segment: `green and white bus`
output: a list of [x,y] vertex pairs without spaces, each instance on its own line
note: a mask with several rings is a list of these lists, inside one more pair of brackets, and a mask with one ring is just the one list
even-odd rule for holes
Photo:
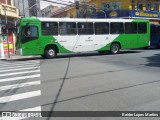
[[16,46],[16,54],[25,56],[30,55],[41,55],[46,58],[52,58],[56,57],[58,53],[84,52],[91,51],[98,51],[99,53],[103,53],[109,50],[113,54],[119,53],[120,49],[129,49],[140,48],[149,46],[150,42],[150,25],[149,20],[133,19],[91,19],[69,18],[45,18],[29,17],[27,18],[23,18],[20,20]]

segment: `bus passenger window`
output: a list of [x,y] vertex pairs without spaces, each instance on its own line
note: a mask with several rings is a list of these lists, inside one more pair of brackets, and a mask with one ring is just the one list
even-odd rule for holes
[[145,23],[138,23],[138,33],[142,34],[147,33],[147,24]]
[[136,34],[137,32],[137,23],[125,23],[125,34]]
[[41,24],[42,28],[42,35],[58,35],[58,23],[56,22],[42,22],[42,26]]
[[109,34],[109,23],[102,23],[98,22],[94,24],[95,26],[95,34]]
[[118,22],[112,23],[114,22],[110,23],[110,33],[113,34],[123,34],[124,32],[124,27],[123,23]]
[[93,34],[93,23],[79,22],[78,25],[78,34],[80,35]]

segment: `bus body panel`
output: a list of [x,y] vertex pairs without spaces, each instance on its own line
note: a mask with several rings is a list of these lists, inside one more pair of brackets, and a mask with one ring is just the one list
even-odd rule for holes
[[[57,18],[39,18],[31,17],[29,18],[22,18],[20,24],[20,32],[18,38],[17,50],[17,54],[28,55],[40,55],[44,54],[45,48],[49,45],[56,45],[59,53],[81,52],[90,51],[103,51],[110,50],[110,46],[115,42],[119,43],[121,47],[121,49],[130,49],[135,48],[144,47],[149,45],[149,41],[150,35],[148,32],[150,32],[149,25],[149,21],[147,20],[137,20],[128,19],[130,20],[124,19],[83,19]],[[127,23],[135,22],[140,23],[138,22],[143,22],[147,23],[147,32],[146,34],[110,34],[103,34],[98,35],[94,33],[95,34],[85,35],[77,35],[79,34],[73,35],[42,35],[42,22],[77,22],[75,23],[82,22],[94,22],[92,23],[101,22],[109,22],[107,23],[116,22],[120,22]],[[22,27],[27,25],[37,27],[38,31],[38,37],[34,39],[31,39],[26,41],[22,40]]]

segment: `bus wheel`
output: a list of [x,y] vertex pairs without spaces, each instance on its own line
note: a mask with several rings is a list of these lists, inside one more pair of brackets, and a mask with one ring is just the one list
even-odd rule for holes
[[57,54],[56,50],[52,47],[49,47],[45,49],[45,58],[50,59],[54,58],[58,55]]
[[120,50],[120,45],[117,43],[113,43],[111,46],[110,50],[111,54],[118,54]]

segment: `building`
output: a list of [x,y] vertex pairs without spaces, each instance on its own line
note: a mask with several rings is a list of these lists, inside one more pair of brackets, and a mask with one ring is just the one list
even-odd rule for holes
[[[137,18],[150,19],[150,21],[155,23],[159,24],[160,14],[160,1],[158,0],[119,0],[80,0],[79,3],[78,8],[77,10],[75,6],[77,6],[75,3],[72,7],[68,7],[67,11],[66,9],[67,14],[66,17],[70,17],[89,18]],[[65,12],[63,11],[62,11],[63,13]],[[60,12],[59,14],[61,14]]]
[[54,15],[52,14],[60,8],[57,6],[50,5],[45,8],[41,10],[42,17],[50,17]]
[[29,12],[28,8],[29,8],[28,0],[14,0],[14,5],[18,8],[19,12],[19,16],[24,17],[25,17],[29,16]]
[[40,4],[40,0],[12,0],[14,1],[14,5],[19,9],[19,14],[21,17],[25,17],[34,16],[41,17]]
[[[5,55],[6,54],[8,53],[8,44],[9,46],[9,50],[10,54],[13,54],[14,53],[15,37],[15,33],[16,29],[15,27],[15,23],[20,17],[19,18],[19,13],[18,9],[14,6],[13,1],[14,0],[0,0],[0,18],[1,22],[0,27],[1,28],[0,35],[1,40],[3,41]],[[8,28],[8,38],[7,35],[6,28]]]

